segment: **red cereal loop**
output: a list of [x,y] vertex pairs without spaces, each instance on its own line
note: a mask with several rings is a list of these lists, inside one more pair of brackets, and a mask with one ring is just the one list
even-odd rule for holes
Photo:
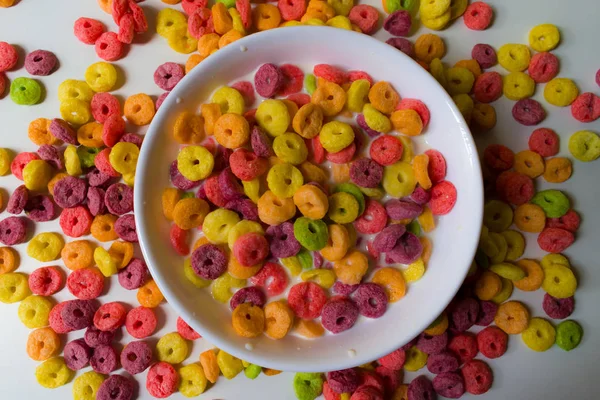
[[179,382],[179,378],[177,373],[173,366],[165,362],[158,362],[151,366],[148,372],[146,380],[146,388],[152,397],[160,398],[164,398],[168,397],[176,391]]
[[185,339],[193,341],[198,339],[202,336],[199,334],[194,330],[180,317],[178,317],[177,320],[176,324],[176,328],[179,334]]
[[67,304],[67,302],[62,302],[55,305],[50,312],[49,317],[49,325],[54,332],[58,334],[63,334],[71,332],[73,330],[66,326],[63,320],[61,315],[64,308]]
[[135,32],[134,31],[134,20],[132,14],[125,14],[121,19],[119,23],[119,30],[117,36],[119,41],[126,44],[131,44],[133,40]]
[[49,296],[56,293],[62,288],[63,282],[63,275],[58,267],[41,267],[33,271],[30,275],[28,281],[29,287],[32,293],[41,296]]
[[380,257],[381,253],[374,248],[373,245],[373,241],[368,241],[366,247],[367,245],[367,251],[372,258],[376,261],[378,261]]
[[111,177],[119,177],[120,175],[111,165],[109,160],[109,156],[111,149],[107,148],[99,152],[94,159],[94,164],[97,169],[101,172]]
[[112,0],[111,7],[111,13],[113,17],[114,22],[118,25],[121,19],[129,10],[128,4],[128,0]]
[[515,205],[519,205],[527,203],[533,196],[535,192],[533,181],[529,176],[512,171],[506,171],[499,175],[496,181],[496,192],[501,199]]
[[125,321],[125,326],[128,333],[136,339],[141,339],[149,336],[153,334],[157,325],[157,319],[152,309],[140,306],[129,311],[126,316]]
[[103,126],[102,138],[106,146],[113,147],[116,143],[120,141],[121,137],[125,134],[125,122],[120,114],[111,114],[106,120]]
[[136,1],[132,0],[129,0],[129,4],[130,10],[133,16],[134,24],[134,29],[136,33],[145,33],[148,29],[148,23],[146,17],[142,8],[138,6]]
[[533,131],[529,139],[528,144],[530,150],[535,152],[544,157],[551,157],[556,155],[559,151],[559,138],[557,134],[551,129],[547,128],[540,128]]
[[94,19],[82,17],[76,20],[74,26],[74,34],[77,39],[86,44],[94,45],[97,40],[104,32],[104,27],[102,23]]
[[530,63],[528,68],[528,72],[531,78],[537,83],[545,83],[550,81],[558,74],[559,68],[559,60],[554,54],[546,52],[540,52],[542,53],[537,53],[531,57]]
[[97,55],[102,59],[108,61],[115,61],[122,57],[123,49],[123,44],[119,41],[117,33],[111,32],[105,32],[99,37],[95,43],[95,50]]
[[104,277],[96,268],[83,268],[71,272],[67,279],[67,288],[72,295],[81,300],[91,300],[100,296],[104,288]]
[[406,355],[404,349],[400,348],[385,356],[378,359],[380,365],[392,370],[397,371],[401,370],[405,362]]
[[101,331],[113,331],[122,326],[125,322],[127,312],[124,306],[118,302],[111,302],[102,305],[96,312],[93,319],[94,326]]
[[224,207],[227,203],[219,185],[218,175],[209,177],[205,180],[203,186],[200,188],[203,188],[209,201],[213,203],[216,207]]
[[477,334],[477,342],[479,350],[485,357],[492,359],[500,357],[505,353],[507,349],[508,335],[501,329],[495,326],[488,326]]
[[571,107],[571,113],[573,117],[577,120],[581,122],[588,123],[594,121],[600,117],[600,98],[594,94],[590,92],[585,92],[587,93],[580,94],[572,104]]
[[557,228],[564,229],[571,232],[575,233],[578,229],[580,225],[581,219],[578,213],[574,210],[570,209],[566,214],[561,217],[557,218],[548,218],[546,221],[546,227],[551,228]]
[[428,107],[421,101],[417,99],[403,98],[400,102],[396,108],[396,110],[407,109],[411,109],[417,112],[421,118],[423,125],[423,127],[427,126],[430,120],[430,113]]
[[372,77],[367,73],[363,71],[357,70],[352,70],[354,71],[349,71],[347,74],[348,80],[349,82],[353,82],[357,80],[363,79],[368,81],[371,86],[372,86],[374,82]]
[[386,226],[387,220],[387,214],[385,208],[377,200],[367,199],[365,210],[361,216],[357,218],[354,224],[357,231],[364,234],[374,234],[380,232]]
[[477,395],[485,393],[489,390],[493,382],[493,378],[492,371],[486,363],[480,360],[471,360],[466,363],[461,370],[461,373],[463,377],[466,391],[471,394]]
[[493,16],[493,10],[489,4],[480,1],[472,3],[468,6],[463,16],[464,22],[467,27],[472,30],[485,30],[491,23]]
[[250,0],[236,0],[235,6],[240,14],[241,19],[245,29],[250,29],[252,22],[251,7]]
[[18,54],[15,48],[11,45],[5,42],[0,42],[0,72],[4,72],[9,70],[13,68],[17,64],[18,60]]
[[248,122],[250,126],[250,129],[254,129],[253,128],[256,124],[256,119],[255,117],[257,109],[250,109],[243,114],[244,117]]
[[447,166],[446,161],[442,153],[434,149],[430,149],[424,152],[429,157],[428,168],[428,174],[430,179],[433,184],[440,182],[445,179],[446,175]]
[[190,248],[188,242],[188,231],[181,228],[175,224],[173,224],[170,230],[170,241],[173,247],[177,253],[183,256],[188,255],[190,251]]
[[338,68],[328,64],[318,64],[314,66],[313,72],[315,76],[337,84],[338,85],[343,85],[347,80],[347,76],[345,72]]
[[294,102],[298,107],[299,108],[306,104],[310,103],[311,99],[309,94],[304,93],[295,93],[288,96],[287,99]]
[[282,18],[286,21],[295,20],[299,20],[304,15],[306,8],[306,0],[278,0],[278,7]]
[[251,283],[256,286],[259,286],[264,288],[268,296],[276,296],[284,292],[288,284],[287,274],[281,265],[268,261],[258,273],[251,278]]
[[449,213],[454,206],[457,200],[457,192],[455,187],[450,181],[443,181],[434,185],[431,190],[431,198],[429,202],[429,207],[434,215],[444,215]]
[[557,228],[545,228],[539,235],[537,241],[540,248],[545,251],[551,253],[561,253],[569,247],[574,241],[574,237],[573,233],[565,229]]
[[40,160],[39,156],[35,153],[31,152],[22,152],[17,155],[12,161],[10,166],[11,172],[18,180],[23,180],[23,170],[28,163],[33,160]]
[[321,311],[327,300],[327,296],[324,290],[320,286],[313,282],[302,282],[291,287],[288,296],[288,303],[290,307],[294,312],[297,317],[310,320],[319,317],[321,313]]
[[[304,74],[302,70],[296,66],[291,64],[284,64],[279,67],[281,72],[284,77],[283,84],[280,90],[279,96],[288,96],[297,93],[301,91],[303,87]],[[282,1],[286,2],[290,0],[280,0],[280,4]],[[302,4],[304,1],[302,0]]]
[[326,152],[321,143],[318,134],[317,136],[311,139],[311,146],[309,147],[312,151],[311,153],[313,163],[320,164],[325,161],[326,153]]
[[248,81],[240,81],[231,85],[231,87],[237,90],[241,94],[244,99],[246,106],[249,107],[253,105],[255,101],[255,93],[254,88],[252,83]]
[[208,4],[208,0],[182,0],[181,4],[184,12],[188,15],[192,14],[199,9],[206,8]]
[[64,234],[70,237],[77,238],[89,234],[93,218],[86,206],[77,206],[75,207],[63,209],[60,215],[59,222]]
[[476,78],[476,80],[473,89],[474,96],[476,100],[482,103],[490,103],[500,98],[503,93],[503,83],[502,76],[497,72],[491,71],[493,72],[485,72]]
[[229,159],[230,166],[232,171],[235,176],[242,180],[247,181],[253,180],[255,178],[264,174],[268,168],[268,163],[267,159],[257,156],[255,153],[245,149],[239,149],[232,153]]
[[456,355],[459,359],[461,363],[465,363],[473,359],[478,353],[478,348],[476,339],[474,335],[470,333],[461,333],[451,338],[448,344],[448,349]]
[[370,149],[370,157],[382,166],[389,166],[399,161],[403,153],[403,146],[401,141],[397,137],[389,135],[384,135],[372,141]]
[[335,164],[342,164],[350,162],[353,158],[356,151],[356,144],[353,142],[348,146],[340,151],[335,153],[326,153],[326,159],[331,162]]
[[214,26],[212,18],[212,13],[210,9],[206,8],[198,8],[189,16],[188,21],[188,29],[190,34],[197,39],[208,33],[214,33]]
[[373,33],[377,26],[379,18],[379,11],[375,7],[368,5],[362,4],[353,6],[348,16],[348,17],[353,24],[359,27],[361,31],[365,34],[369,34]]
[[6,75],[2,72],[0,72],[0,99],[2,99],[5,91],[6,89],[7,80]]
[[484,151],[484,162],[491,170],[500,172],[512,168],[514,161],[514,154],[512,150],[505,146],[500,144],[492,144],[487,147]]
[[106,121],[111,115],[116,114],[121,115],[120,104],[117,98],[113,95],[109,93],[105,92],[103,93],[96,93],[92,98],[90,107],[93,118],[98,122],[102,124],[106,122]]

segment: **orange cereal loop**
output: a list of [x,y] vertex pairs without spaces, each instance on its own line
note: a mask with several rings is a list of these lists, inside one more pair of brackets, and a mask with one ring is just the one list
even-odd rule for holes
[[214,384],[217,380],[220,372],[215,351],[211,349],[203,352],[199,355],[200,363],[203,368],[206,379],[210,382]]
[[319,166],[315,165],[308,161],[305,161],[298,167],[302,174],[304,178],[304,182],[315,182],[326,188],[328,181],[328,175],[326,171]]
[[104,146],[104,142],[102,138],[103,130],[103,125],[97,122],[90,122],[81,126],[77,131],[77,139],[80,144],[87,147],[100,147]]
[[198,198],[193,197],[179,200],[175,206],[173,213],[173,220],[178,227],[184,230],[196,228],[201,226],[206,216],[210,211],[210,208],[207,202]]
[[455,67],[462,67],[467,69],[472,72],[475,78],[476,78],[483,73],[479,64],[476,60],[472,59],[468,59],[466,60],[461,60],[457,62],[454,66]]
[[67,268],[71,270],[76,270],[94,266],[94,261],[93,256],[94,248],[91,241],[86,240],[79,240],[66,243],[61,252],[61,258]]
[[163,3],[171,5],[175,5],[181,2],[183,0],[161,0]]
[[112,6],[112,1],[114,0],[98,0],[98,3],[102,10],[107,13],[110,14],[113,12],[111,10]]
[[307,8],[307,12],[316,12],[324,15],[325,19],[328,20],[332,18],[336,15],[335,9],[328,3],[330,2],[323,1],[311,0],[308,4]]
[[155,107],[154,102],[148,94],[140,93],[131,96],[127,98],[124,104],[124,114],[128,121],[134,125],[139,126],[148,125],[152,120],[155,114]]
[[485,131],[492,129],[496,124],[497,120],[495,108],[491,105],[486,103],[475,103],[472,113],[472,123],[474,128]]
[[339,281],[345,284],[351,284],[349,285],[359,284],[366,273],[368,269],[368,259],[366,255],[359,251],[355,250],[355,251],[350,252],[340,260],[334,262],[333,269]]
[[426,190],[431,189],[432,183],[429,177],[428,170],[429,157],[425,154],[419,154],[413,158],[413,165],[412,163],[413,172],[418,184],[424,189]]
[[514,167],[516,171],[529,177],[534,179],[543,174],[545,169],[545,165],[544,160],[541,155],[537,153],[530,150],[525,150],[515,154],[514,161]]
[[182,195],[182,191],[176,188],[164,188],[162,195],[162,206],[163,214],[168,221],[173,221],[173,213],[175,206],[180,199]]
[[500,277],[495,273],[487,270],[483,271],[475,283],[475,289],[474,287],[475,294],[479,299],[484,301],[488,301],[495,297],[502,289],[502,281]]
[[0,275],[7,273],[12,272],[18,268],[19,264],[19,256],[17,252],[13,248],[9,247],[0,247]]
[[544,210],[540,206],[533,204],[527,203],[518,206],[514,212],[514,222],[518,229],[525,232],[534,233],[539,233],[545,228],[546,216]]
[[379,81],[370,88],[368,95],[369,100],[373,107],[384,114],[391,114],[396,108],[400,100],[400,96],[390,83],[383,81]]
[[282,371],[263,367],[262,371],[264,375],[269,376],[274,376],[282,373]]
[[195,250],[201,246],[205,244],[206,244],[210,243],[208,239],[205,236],[201,236],[203,237],[198,238],[194,244],[192,250],[192,251]]
[[224,47],[237,40],[241,39],[244,35],[238,31],[234,29],[232,29],[225,34],[219,39],[218,44],[219,49],[223,48]]
[[118,263],[117,268],[121,269],[127,266],[133,257],[134,249],[133,243],[129,242],[121,241],[114,241],[111,245],[108,251],[109,255]]
[[447,329],[449,325],[449,320],[446,312],[443,312],[437,320],[428,329],[424,330],[424,334],[432,336],[438,336],[443,334]]
[[569,179],[572,173],[572,166],[571,162],[568,158],[562,157],[554,157],[546,160],[545,165],[545,170],[543,176],[546,181],[552,183],[561,183]]
[[265,326],[265,312],[259,307],[254,305],[253,303],[248,302],[238,305],[232,314],[232,325],[237,334],[242,337],[251,338],[257,337],[263,333]]
[[231,256],[229,258],[227,270],[232,277],[239,279],[248,279],[255,275],[262,268],[264,264],[262,263],[249,267],[241,265],[235,257]]
[[295,116],[299,109],[297,104],[291,100],[285,99],[280,100],[283,102],[287,109],[288,113],[290,117],[290,124],[288,128],[289,131],[292,131],[293,129],[292,123]]
[[154,280],[150,280],[139,288],[137,294],[137,299],[140,305],[144,307],[150,308],[154,308],[158,306],[164,299],[163,295],[156,284]]
[[349,162],[344,164],[334,164],[331,166],[332,172],[332,178],[335,183],[342,183],[350,181],[350,166]]
[[182,144],[199,144],[203,141],[205,136],[204,131],[204,119],[201,115],[197,115],[188,111],[183,111],[176,119],[173,130],[173,135],[176,141]]
[[294,320],[294,313],[286,303],[284,299],[267,304],[264,309],[265,319],[265,332],[271,339],[281,339],[286,336],[293,326]]
[[58,181],[70,175],[64,172],[60,172],[56,174],[55,174],[52,179],[48,182],[47,188],[50,195],[54,195],[53,191],[55,186]]
[[45,145],[57,145],[61,143],[56,137],[49,132],[49,128],[51,123],[51,120],[44,118],[39,118],[34,120],[29,124],[28,131],[28,136],[32,143],[38,146]]
[[226,148],[235,149],[241,147],[248,142],[250,131],[248,121],[241,115],[230,113],[221,116],[216,122],[214,132],[214,136],[217,142]]
[[334,83],[318,77],[317,86],[311,97],[311,103],[315,104],[321,107],[324,115],[331,118],[341,112],[346,102],[347,95],[342,87]]
[[201,54],[193,53],[195,54],[191,54],[185,64],[185,73],[187,74],[205,58],[200,55]]
[[253,24],[258,31],[263,31],[271,29],[278,27],[281,21],[281,14],[279,10],[275,5],[263,3],[264,4],[257,4],[252,11],[252,16]]
[[406,286],[403,274],[399,269],[392,267],[384,267],[376,271],[371,282],[381,285],[384,289],[388,297],[388,301],[391,303],[398,301],[406,294]]
[[416,136],[422,134],[423,124],[422,120],[420,116],[415,110],[409,109],[400,109],[402,110],[397,110],[392,113],[390,119],[395,130],[403,134],[410,136]]
[[[391,398],[391,400],[408,400],[408,385],[406,384],[400,384],[395,390]],[[387,3],[387,0],[382,0],[386,3]]]
[[202,36],[198,41],[198,52],[200,56],[205,58],[209,56],[214,51],[219,48],[219,44],[220,36],[215,33],[209,33]]
[[112,241],[118,239],[118,235],[116,233],[114,229],[114,225],[118,217],[111,214],[104,214],[102,215],[97,215],[94,219],[90,228],[91,234],[97,241],[103,242]]
[[233,29],[233,21],[225,5],[219,2],[214,5],[211,10],[212,14],[214,29],[217,34],[222,35]]
[[538,262],[534,260],[528,259],[521,259],[516,262],[516,265],[523,269],[526,273],[526,277],[522,279],[517,281],[513,281],[515,287],[521,290],[526,291],[534,291],[540,288],[544,279],[544,272],[542,268]]
[[49,327],[37,329],[29,333],[26,346],[26,351],[30,358],[36,361],[43,361],[48,359],[57,354],[60,350],[61,344],[59,336]]
[[204,126],[206,135],[214,135],[214,128],[217,121],[221,115],[221,109],[219,104],[213,103],[206,104],[201,104],[201,114],[205,121],[205,125]]
[[294,217],[297,210],[292,198],[280,199],[268,189],[259,199],[257,204],[258,208],[259,219],[263,222],[269,225],[278,225]]
[[529,323],[529,318],[530,316],[528,311],[522,303],[517,301],[508,301],[500,305],[496,314],[494,321],[496,325],[508,334],[518,334],[524,331],[527,327]]
[[432,250],[432,243],[430,239],[424,236],[423,236],[419,238],[419,239],[423,247],[423,251],[421,257],[424,263],[427,264],[431,256]]
[[305,23],[310,20],[314,19],[319,20],[325,23],[327,19],[326,15],[322,12],[315,9],[311,9],[313,10],[307,10],[307,11],[302,17],[300,21],[303,23]]
[[320,322],[313,320],[306,320],[298,319],[294,327],[294,331],[300,335],[306,338],[316,338],[324,335],[324,329]]
[[417,59],[426,63],[430,63],[434,58],[442,59],[446,52],[445,45],[441,38],[434,34],[423,34],[416,39],[415,46],[415,55]]

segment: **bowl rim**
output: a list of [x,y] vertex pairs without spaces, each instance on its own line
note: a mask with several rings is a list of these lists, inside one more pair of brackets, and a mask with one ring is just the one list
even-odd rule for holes
[[[258,41],[264,45],[270,41],[281,41],[281,30],[273,29],[246,36],[216,52],[192,69],[177,85],[166,98],[154,117],[146,133],[139,157],[137,172],[141,179],[136,179],[134,187],[134,206],[139,244],[146,263],[155,282],[169,304],[179,316],[185,316],[189,314],[182,302],[179,301],[174,289],[165,283],[160,268],[155,268],[154,264],[159,262],[154,259],[151,249],[147,247],[144,238],[151,234],[145,220],[138,217],[145,205],[143,194],[147,191],[146,186],[152,184],[151,179],[146,177],[149,163],[149,153],[155,138],[161,134],[159,127],[167,116],[172,105],[179,102],[177,93],[185,86],[201,77],[208,63],[220,63],[229,57],[230,53],[243,51]],[[238,346],[225,339],[223,340],[209,329],[203,330],[203,324],[198,317],[188,323],[213,345],[234,356],[265,367],[285,371],[310,372],[323,370],[320,364],[328,364],[325,359],[315,360],[314,369],[296,365],[294,360],[298,358],[291,353],[287,362],[272,361],[253,352],[245,352]],[[481,226],[483,219],[483,187],[481,167],[476,146],[469,127],[451,97],[433,77],[429,76],[432,84],[436,87],[456,118],[469,154],[474,173],[478,179],[473,186],[471,196],[476,206],[472,211],[474,220]],[[366,45],[382,51],[388,51],[393,48],[384,42],[362,33],[324,26],[297,26],[285,28],[286,34],[304,35],[306,31],[322,36],[324,41],[333,35],[348,36],[342,40],[353,41],[365,41]],[[468,273],[470,264],[464,266],[460,278],[450,292],[451,296],[440,303],[440,308],[433,313],[430,321],[419,328],[417,332],[422,332],[441,314],[457,293]],[[342,368],[325,368],[329,370],[348,368],[375,360],[397,349],[402,344],[397,344],[382,354],[371,354],[367,351],[348,359],[346,365],[335,365]],[[479,238],[474,236],[467,245],[469,259],[473,259],[477,249]],[[399,50],[395,56],[414,62],[415,61]]]

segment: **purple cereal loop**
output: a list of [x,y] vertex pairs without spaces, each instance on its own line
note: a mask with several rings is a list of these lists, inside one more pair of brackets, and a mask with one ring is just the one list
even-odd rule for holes
[[138,374],[144,371],[149,367],[152,360],[152,348],[144,341],[134,341],[127,344],[123,349],[120,355],[120,363],[127,372],[133,375]]
[[420,186],[417,186],[413,192],[409,197],[410,200],[415,203],[421,206],[425,205],[429,202],[431,198],[431,194]]
[[156,99],[155,106],[157,112],[169,94],[170,92],[168,91],[163,93]]
[[46,144],[39,147],[37,153],[42,160],[46,161],[56,169],[61,171],[64,167],[64,165],[61,154],[57,148],[51,145]]
[[384,289],[380,285],[373,283],[364,283],[360,285],[352,297],[358,306],[360,315],[370,318],[379,318],[384,314],[387,308],[388,299]]
[[15,245],[21,243],[25,242],[27,231],[27,226],[25,218],[17,217],[8,217],[1,221],[0,222],[0,243],[9,246]]
[[195,197],[203,200],[209,201],[204,187],[204,182],[202,182],[202,183],[198,189]]
[[91,324],[86,330],[84,335],[84,339],[86,343],[89,347],[93,348],[97,347],[101,345],[109,345],[113,342],[115,335],[115,331],[101,331]]
[[262,308],[266,302],[266,297],[263,291],[258,287],[254,286],[250,286],[241,289],[236,292],[231,298],[230,302],[230,306],[231,310],[235,310],[240,304],[247,303],[251,303],[255,306]]
[[29,192],[25,185],[19,185],[13,192],[8,199],[6,211],[11,214],[17,215],[24,211],[26,205],[29,197]]
[[270,98],[275,96],[282,86],[285,78],[283,74],[276,65],[269,63],[260,66],[254,77],[254,83],[256,92],[261,96],[265,98]]
[[204,279],[213,280],[221,276],[227,269],[227,258],[223,251],[218,247],[212,244],[204,244],[196,249],[192,254],[191,259],[191,264],[195,273]]
[[381,134],[381,132],[371,129],[367,124],[363,114],[359,113],[356,118],[356,121],[360,128],[366,132],[368,136],[372,138],[377,136]]
[[240,199],[244,197],[244,191],[242,185],[238,181],[236,177],[232,172],[230,167],[223,169],[218,176],[218,181],[223,197],[226,201],[236,200]]
[[77,145],[77,134],[69,124],[63,120],[55,118],[51,122],[48,129],[51,134],[56,138],[68,144]]
[[339,280],[334,283],[334,284],[332,288],[334,294],[339,295],[348,296],[357,290],[359,286],[359,284],[349,285],[351,284],[345,284],[339,281]]
[[131,143],[135,145],[139,148],[141,148],[143,141],[143,137],[137,134],[133,133],[126,133],[126,134],[122,136],[119,142],[122,142]]
[[103,214],[106,212],[105,197],[105,192],[103,189],[96,187],[89,187],[87,194],[87,203],[88,209],[93,217],[95,216]]
[[555,319],[562,319],[566,318],[570,316],[574,310],[574,305],[575,305],[573,296],[566,298],[559,299],[552,296],[546,293],[543,300],[543,310],[550,318]]
[[59,180],[55,185],[53,191],[53,197],[56,204],[63,208],[71,208],[83,203],[86,198],[87,192],[87,184],[85,180],[71,176],[67,176]]
[[119,217],[116,221],[114,225],[114,231],[119,237],[121,239],[128,242],[138,242],[138,238],[137,234],[135,218],[134,214],[127,214]]
[[398,37],[394,37],[386,40],[386,44],[390,45],[413,59],[415,55],[413,43],[409,40],[405,38]]
[[533,126],[538,124],[544,120],[546,116],[546,112],[545,111],[540,103],[533,99],[527,98],[529,99],[521,99],[515,103],[512,109],[512,114],[514,119],[521,124],[527,126]]
[[438,374],[455,371],[459,368],[460,364],[458,358],[451,352],[444,350],[435,354],[430,354],[427,360],[427,368],[431,373]]
[[471,57],[477,61],[482,69],[492,68],[497,62],[497,57],[496,52],[492,46],[485,44],[476,44],[473,48],[471,53]]
[[407,394],[407,398],[411,400],[432,400],[436,399],[436,395],[431,382],[426,376],[422,375],[413,379],[408,386]]
[[65,304],[61,311],[61,317],[65,326],[72,330],[78,330],[86,328],[92,325],[94,315],[97,309],[97,303],[91,300],[71,300],[65,302]]
[[29,199],[26,204],[25,209],[27,215],[32,221],[37,222],[45,222],[53,220],[56,216],[56,208],[50,196],[46,195],[38,195]]
[[272,141],[263,131],[258,125],[254,125],[252,129],[251,138],[251,147],[253,151],[257,156],[266,158],[274,156],[274,152],[272,148]]
[[218,145],[216,149],[213,172],[217,172],[229,167],[230,165],[229,159],[234,150]]
[[448,341],[448,335],[447,331],[440,335],[430,335],[423,333],[419,336],[416,347],[423,352],[429,354],[436,354],[442,351],[447,347]]
[[401,224],[391,224],[384,228],[381,232],[377,234],[373,242],[373,247],[376,251],[381,252],[386,252],[390,251],[394,248],[398,241],[404,234],[406,231],[406,227]]
[[111,182],[112,177],[109,175],[93,167],[86,175],[87,180],[90,187],[103,187]]
[[105,195],[105,203],[108,210],[111,214],[118,215],[126,214],[133,211],[133,189],[124,183],[114,183],[107,188]]
[[294,256],[300,251],[301,247],[294,234],[293,223],[288,221],[276,226],[269,226],[266,231],[267,238],[269,239],[271,253],[274,257],[281,258],[285,258]]
[[49,75],[53,72],[56,67],[58,63],[57,57],[52,52],[44,50],[35,50],[27,55],[24,62],[25,68],[29,74],[36,76],[45,76]]
[[359,314],[358,306],[351,300],[346,298],[338,298],[334,299],[330,299],[323,307],[321,314],[321,321],[324,328],[335,334],[340,333],[351,328],[355,323]]
[[398,10],[388,15],[384,21],[383,26],[385,30],[394,36],[406,36],[410,33],[411,25],[412,25],[411,16],[409,12],[404,10]]
[[78,339],[70,342],[64,347],[64,359],[66,364],[68,368],[74,371],[80,370],[88,365],[90,358],[92,354],[92,350],[86,343],[83,339]]
[[327,382],[332,391],[339,394],[344,393],[351,393],[355,391],[359,386],[361,381],[361,377],[355,369],[350,368],[348,369],[328,372],[326,375]]
[[361,187],[370,188],[374,188],[378,186],[383,177],[383,167],[372,159],[368,158],[361,158],[352,162],[350,168],[350,177],[353,183]]
[[200,185],[201,181],[191,181],[184,177],[180,172],[177,166],[177,160],[175,160],[171,163],[169,172],[170,178],[172,184],[179,189],[186,191],[194,188]]
[[471,328],[477,320],[479,313],[479,303],[474,298],[464,298],[455,303],[452,307],[450,314],[450,327],[457,332],[463,332]]
[[423,246],[418,237],[410,232],[406,232],[397,242],[395,247],[390,251],[386,255],[395,262],[403,264],[410,264],[417,260],[421,255],[423,250]]
[[461,374],[456,372],[444,372],[434,377],[432,385],[436,393],[444,397],[452,399],[457,399],[461,397],[465,392],[464,382],[463,378]]
[[422,212],[423,208],[421,205],[408,201],[395,199],[391,199],[385,203],[385,208],[388,215],[390,219],[394,220],[413,219],[419,216]]
[[166,62],[157,68],[154,73],[154,82],[162,89],[170,92],[185,75],[183,68],[178,64],[171,62]]
[[133,258],[125,268],[118,272],[118,281],[122,287],[128,290],[134,290],[140,288],[144,284],[149,273],[147,267],[145,263],[142,259]]
[[226,204],[225,208],[236,212],[240,214],[243,219],[258,222],[260,222],[257,205],[248,198],[244,198],[240,199],[231,201]]
[[100,345],[95,348],[92,356],[90,360],[90,364],[93,370],[99,373],[108,374],[117,369],[118,365],[118,359],[117,354],[113,347],[109,345]]
[[135,389],[133,381],[130,379],[121,375],[111,375],[101,384],[96,395],[96,400],[130,400],[133,398]]
[[493,322],[499,306],[495,303],[490,301],[479,301],[479,311],[477,320],[474,325],[483,326],[488,326]]
[[324,259],[320,252],[316,251],[314,251],[313,254],[314,268],[318,269],[322,267],[324,262]]
[[412,347],[415,346],[418,340],[418,337],[414,338],[410,341],[401,347],[402,350],[407,351]]

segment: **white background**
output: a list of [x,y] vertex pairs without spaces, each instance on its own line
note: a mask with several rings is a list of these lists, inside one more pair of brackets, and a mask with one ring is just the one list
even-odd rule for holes
[[[600,271],[597,258],[600,230],[600,215],[597,211],[599,161],[585,164],[574,160],[574,175],[566,184],[550,185],[536,182],[538,188],[556,187],[569,192],[575,209],[584,217],[574,245],[566,252],[579,279],[575,311],[572,317],[581,323],[586,333],[579,349],[567,353],[555,347],[540,355],[527,349],[518,336],[510,337],[508,354],[498,360],[490,361],[495,379],[492,389],[481,398],[492,400],[517,399],[598,399],[600,365]],[[29,75],[22,67],[23,55],[37,49],[51,50],[59,57],[61,67],[52,76],[39,78],[46,89],[46,98],[41,104],[29,107],[14,105],[6,95],[0,102],[0,147],[8,147],[15,151],[36,151],[26,136],[29,121],[39,117],[53,118],[59,116],[56,90],[59,83],[68,78],[83,79],[86,66],[98,60],[92,47],[78,42],[72,34],[73,21],[82,16],[100,19],[112,30],[116,28],[110,17],[101,11],[94,0],[21,0],[17,6],[0,10],[0,40],[19,46],[21,50],[21,68],[8,74],[10,79]],[[561,60],[560,75],[574,79],[581,91],[600,92],[593,79],[600,64],[600,46],[598,42],[598,25],[600,10],[595,0],[489,0],[495,11],[494,26],[483,32],[468,31],[460,19],[440,34],[445,40],[449,52],[443,60],[448,64],[470,57],[472,46],[477,43],[489,43],[497,49],[504,43],[527,43],[528,29],[540,23],[555,23],[562,32],[562,41],[555,53]],[[43,398],[51,400],[71,398],[71,384],[51,391],[42,388],[35,382],[34,371],[37,364],[26,356],[25,347],[28,331],[17,318],[17,305],[0,305],[0,399]],[[142,4],[152,30],[131,45],[125,58],[116,62],[121,76],[116,93],[122,98],[141,91],[157,97],[162,91],[153,84],[154,68],[166,61],[186,62],[187,56],[174,53],[162,38],[152,32],[157,11],[165,5],[157,0],[148,0]],[[223,378],[201,397],[209,399],[294,399],[291,373],[249,381],[242,374],[229,383]],[[498,114],[498,124],[494,130],[476,137],[481,151],[488,143],[501,142],[516,151],[525,149],[531,129],[518,125],[511,117],[512,102],[502,99],[494,103]],[[541,101],[549,115],[542,125],[555,129],[561,136],[561,155],[568,155],[567,140],[571,133],[583,129],[600,130],[600,122],[582,124],[573,119],[568,108],[560,109],[543,102],[543,86],[538,86],[535,98]],[[103,302],[118,300],[136,304],[134,293],[126,293],[113,278],[102,298]],[[154,338],[174,330],[176,317],[165,303],[157,311],[160,329]],[[535,316],[544,316],[541,306],[543,292],[524,294],[516,289],[513,298],[524,300]],[[22,258],[20,271],[29,273],[42,265],[38,262],[26,259],[25,245],[16,247]],[[4,197],[19,184],[14,177],[1,177],[0,186]],[[187,362],[195,361],[200,351],[211,346],[202,340],[194,342],[193,352]],[[533,239],[528,237],[527,257],[539,257],[541,253]],[[36,232],[58,229],[57,224],[36,225]],[[65,300],[69,292],[65,289],[55,299]],[[140,399],[151,398],[144,389],[140,389]],[[389,36],[382,29],[376,36],[384,40]],[[69,340],[81,336],[82,332],[69,335]],[[145,374],[137,379],[144,385]],[[121,342],[126,343],[131,339],[126,336]],[[379,8],[380,2],[369,0]],[[406,383],[415,375],[405,377]]]

